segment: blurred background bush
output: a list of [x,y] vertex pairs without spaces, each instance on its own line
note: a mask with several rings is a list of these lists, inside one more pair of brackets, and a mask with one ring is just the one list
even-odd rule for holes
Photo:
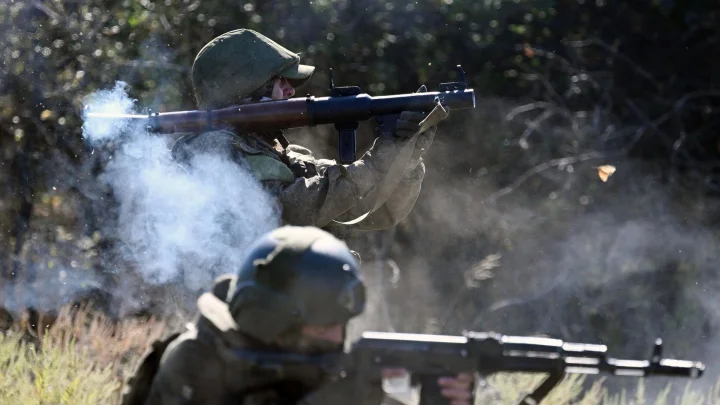
[[[116,254],[121,244],[112,232],[116,217],[112,192],[96,182],[108,155],[87,146],[82,139],[82,100],[94,91],[112,88],[122,80],[139,106],[162,112],[195,108],[188,74],[196,52],[213,37],[241,26],[257,30],[302,54],[302,62],[318,66],[314,78],[299,94],[327,95],[329,67],[337,85],[356,85],[373,95],[413,92],[423,83],[433,90],[439,83],[455,80],[454,66],[461,64],[479,99],[476,110],[454,112],[442,126],[426,161],[428,172],[416,209],[394,230],[366,234],[351,242],[360,253],[379,311],[372,311],[365,324],[377,329],[455,333],[465,329],[493,329],[512,334],[540,334],[607,344],[620,356],[648,356],[654,337],[664,337],[670,356],[701,356],[712,368],[717,340],[719,148],[718,76],[720,68],[719,11],[714,1],[577,1],[429,0],[204,1],[12,0],[0,3],[0,187],[0,302],[18,311],[27,306],[51,308],[81,293],[105,298],[107,312],[122,316],[116,301],[103,292],[131,275],[132,264],[121,263]],[[331,127],[289,131],[288,137],[324,157],[335,158],[337,140]],[[613,165],[618,169],[605,183],[598,177],[598,166]],[[367,124],[361,127],[360,151],[373,141]]]

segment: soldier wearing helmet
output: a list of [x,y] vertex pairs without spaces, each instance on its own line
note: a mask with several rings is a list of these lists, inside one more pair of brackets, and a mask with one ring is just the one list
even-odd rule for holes
[[[323,372],[296,374],[256,366],[236,354],[244,350],[270,350],[278,352],[313,354],[342,352],[348,322],[363,312],[365,305],[365,287],[360,278],[357,261],[343,241],[318,228],[285,226],[267,234],[251,246],[243,264],[234,275],[221,278],[211,293],[205,293],[198,300],[199,317],[192,328],[158,345],[146,355],[123,397],[123,405],[143,404],[164,405],[196,404],[209,405],[227,404],[278,405],[288,404],[321,405],[353,402],[379,405],[383,398],[380,381],[368,381],[362,392],[353,392],[357,387],[353,381],[341,381],[322,384]],[[463,374],[440,382],[448,402],[454,405],[470,405],[472,376]]]
[[[280,130],[264,133],[244,133],[232,127],[201,134],[190,134],[180,137],[173,148],[173,154],[178,161],[188,163],[196,153],[217,153],[236,162],[250,171],[278,201],[283,224],[303,226],[315,226],[345,237],[353,230],[379,230],[394,226],[410,212],[418,196],[425,173],[422,157],[432,143],[436,127],[421,131],[419,124],[427,117],[425,113],[405,111],[401,115],[395,131],[380,136],[368,151],[352,164],[342,165],[332,160],[316,158],[309,149],[288,143]],[[246,29],[237,29],[215,38],[202,48],[193,63],[192,80],[198,107],[202,109],[216,109],[247,103],[291,98],[295,93],[295,88],[306,83],[316,68],[300,63],[300,57],[262,34]],[[401,148],[411,139],[417,140],[411,157],[399,164],[395,161]],[[382,184],[390,184],[389,192],[379,193]],[[346,224],[368,213],[360,223]],[[447,116],[447,112],[440,106],[440,120]],[[419,91],[426,91],[423,85]]]

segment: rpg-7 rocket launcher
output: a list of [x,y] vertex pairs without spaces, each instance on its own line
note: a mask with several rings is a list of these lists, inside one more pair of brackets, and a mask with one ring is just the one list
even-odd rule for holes
[[430,112],[438,101],[448,110],[475,108],[475,90],[468,89],[462,67],[457,65],[457,82],[440,83],[438,91],[381,96],[372,96],[362,92],[359,86],[336,87],[330,69],[330,96],[326,97],[309,96],[273,101],[264,101],[233,106],[215,110],[198,110],[158,113],[150,112],[146,115],[140,114],[119,114],[87,111],[86,118],[97,120],[120,120],[132,122],[143,122],[148,131],[156,133],[195,132],[202,132],[218,128],[229,127],[248,132],[262,132],[328,124],[334,124],[339,136],[338,149],[340,163],[347,164],[356,160],[356,131],[359,122],[375,118],[377,125],[386,131],[394,125],[400,113],[405,110]]
[[459,373],[478,373],[485,375],[502,372],[543,373],[549,375],[536,389],[522,400],[520,404],[539,404],[561,381],[566,374],[593,374],[608,373],[613,375],[639,377],[660,376],[698,378],[704,373],[705,365],[700,362],[662,358],[662,341],[656,340],[650,360],[627,360],[608,357],[606,345],[565,342],[559,339],[527,336],[511,336],[490,332],[467,332],[460,336],[373,332],[364,332],[348,352],[339,355],[313,356],[284,353],[241,350],[236,352],[237,358],[264,369],[275,370],[283,375],[321,373],[330,379],[351,378],[359,384],[368,381],[378,380],[384,368],[406,369],[411,374],[414,385],[420,385],[420,405],[435,405],[447,403],[435,382],[439,376],[453,376]]

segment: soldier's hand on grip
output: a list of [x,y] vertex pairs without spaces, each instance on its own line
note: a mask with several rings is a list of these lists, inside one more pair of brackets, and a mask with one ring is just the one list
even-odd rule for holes
[[[420,128],[420,123],[427,117],[428,113],[416,111],[403,111],[397,121],[394,133],[395,136],[403,138],[408,138],[413,136]],[[415,92],[418,93],[428,92],[424,84]],[[427,129],[425,133],[431,132],[430,136],[434,135],[436,127],[434,126]]]
[[[429,113],[413,111],[403,111],[396,123],[395,137],[408,138],[413,136],[420,128],[420,123],[428,117]],[[422,157],[432,145],[437,129],[437,125],[433,125],[425,130],[423,133],[419,134],[415,144],[410,165],[411,170],[417,165]],[[420,93],[427,92],[427,88],[423,84],[415,93]]]

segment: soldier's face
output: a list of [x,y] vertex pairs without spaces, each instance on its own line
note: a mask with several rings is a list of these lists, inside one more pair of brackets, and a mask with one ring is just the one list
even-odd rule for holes
[[287,99],[291,97],[295,94],[295,90],[285,78],[277,78],[274,83],[271,98],[274,100],[282,100]]
[[345,335],[345,326],[342,324],[338,324],[334,325],[328,326],[311,325],[307,325],[302,328],[302,334],[307,337],[315,339],[322,340],[335,344],[343,344]]
[[296,352],[308,354],[321,354],[339,352],[343,350],[345,333],[345,325],[341,324],[335,325],[306,325],[301,328],[299,336],[294,333],[288,342],[279,341],[280,346]]

